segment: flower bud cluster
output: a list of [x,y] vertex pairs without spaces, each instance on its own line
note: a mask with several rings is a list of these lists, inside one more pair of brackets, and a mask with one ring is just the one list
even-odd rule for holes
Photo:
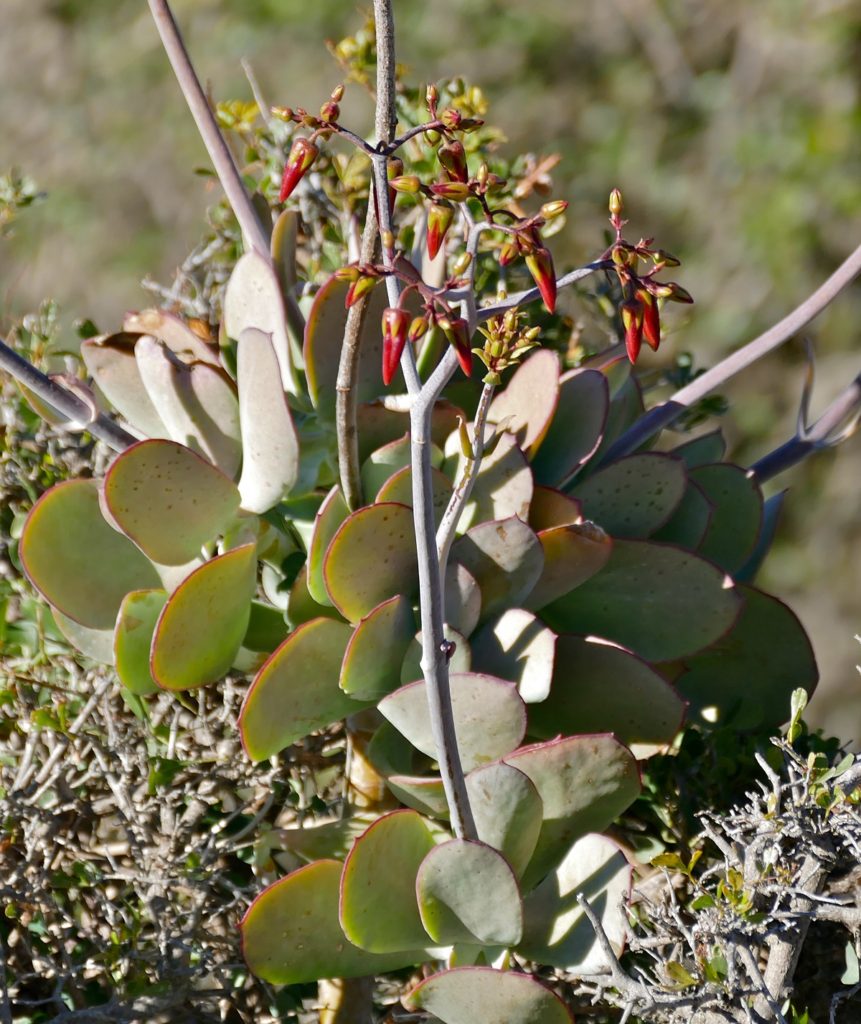
[[[640,239],[635,245],[622,239],[622,231],[626,221],[622,220],[623,200],[619,189],[613,189],[609,199],[610,220],[617,238],[602,258],[611,260],[624,296],[620,310],[627,354],[631,363],[636,362],[644,339],[652,350],[658,350],[661,339],[661,329],[659,300],[668,299],[675,302],[692,303],[693,299],[683,287],[674,282],[658,282],[655,278],[664,268],[679,266],[681,262],[665,250],[652,248],[653,238]],[[644,262],[646,270],[639,269]]]
[[[483,380],[485,384],[501,385],[501,375],[504,370],[520,361],[524,355],[538,344],[540,328],[524,326],[525,314],[515,307],[488,319],[486,326],[478,327],[485,340],[484,346],[472,350],[484,364],[488,371]],[[504,293],[499,299],[505,299]]]

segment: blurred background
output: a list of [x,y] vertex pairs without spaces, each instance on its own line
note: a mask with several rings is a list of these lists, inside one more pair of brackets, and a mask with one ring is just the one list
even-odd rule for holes
[[[632,237],[647,233],[683,260],[677,276],[698,302],[675,317],[662,358],[687,349],[708,366],[791,310],[861,242],[861,0],[478,0],[395,0],[400,59],[419,82],[459,73],[481,86],[490,102],[489,120],[506,130],[510,152],[559,153],[553,195],[571,201],[567,227],[552,240],[559,265],[583,263],[602,249],[608,191],[622,188]],[[16,167],[48,195],[8,227],[0,246],[0,332],[48,297],[58,300],[70,339],[72,320],[88,315],[104,331],[116,329],[124,311],[152,301],[138,283],[147,274],[166,281],[202,232],[204,210],[215,196],[211,180],[193,173],[208,161],[160,47],[144,0],[3,0],[0,16],[0,176]],[[758,582],[788,602],[811,633],[824,679],[810,710],[815,723],[847,740],[861,741],[861,645],[861,435],[775,480],[769,489],[790,488],[776,546]],[[360,28],[366,12],[345,0],[175,0],[174,8],[197,68],[217,100],[251,97],[239,60],[249,59],[269,102],[317,108],[342,76],[323,44]],[[747,465],[791,435],[805,366],[800,340],[745,372],[726,389],[732,406],[723,423],[734,459]],[[861,284],[855,283],[806,332],[818,355],[814,415],[861,370]],[[343,119],[362,132],[370,126],[370,105],[354,87]]]

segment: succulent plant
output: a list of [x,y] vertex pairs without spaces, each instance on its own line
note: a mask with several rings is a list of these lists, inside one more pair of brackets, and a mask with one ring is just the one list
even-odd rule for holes
[[[113,666],[125,690],[140,700],[156,689],[187,691],[237,672],[251,677],[239,725],[245,750],[253,761],[271,757],[313,732],[369,712],[374,731],[365,753],[399,807],[281,834],[277,844],[308,863],[263,890],[241,925],[244,953],[253,972],[277,984],[363,976],[431,962],[445,965],[410,991],[404,1005],[456,1024],[496,1007],[505,1022],[569,1020],[559,996],[527,974],[507,970],[513,959],[589,974],[605,966],[605,954],[577,898],[588,899],[616,951],[624,946],[632,859],[622,842],[602,834],[639,794],[639,762],[670,746],[681,728],[732,720],[740,729],[785,721],[793,689],[814,690],[818,676],[810,644],[791,610],[752,584],[772,539],[779,500],[764,498],[756,476],[728,461],[719,430],[688,440],[652,438],[625,451],[629,430],[644,414],[643,392],[633,368],[643,338],[655,349],[660,339],[659,300],[690,301],[683,288],[654,277],[674,260],[647,240],[624,242],[618,191],[610,199],[616,242],[580,273],[615,272],[620,286],[619,344],[572,367],[525,316],[538,294],[553,314],[558,281],[540,229],[563,214],[564,202],[483,226],[492,242],[483,250],[471,214],[455,221],[454,206],[489,212],[489,194],[510,195],[484,164],[470,177],[478,118],[438,104],[433,90],[423,133],[444,145],[419,140],[415,173],[387,175],[388,149],[366,147],[374,168],[378,213],[392,194],[406,197],[402,224],[381,213],[382,261],[353,261],[326,276],[319,261],[296,259],[297,212],[274,210],[270,250],[253,247],[236,263],[226,287],[220,326],[211,332],[173,311],[154,309],[128,316],[117,333],[84,341],[81,354],[94,387],[138,439],[113,459],[103,479],[61,482],[37,501],[22,532],[20,560],[72,644]],[[352,503],[339,476],[342,346],[353,306],[366,306],[352,382],[361,504]],[[291,143],[280,199],[300,194],[338,125],[338,89],[319,117],[282,109],[282,119],[313,129]],[[471,833],[454,821],[428,659],[444,664]],[[418,461],[415,411],[399,392],[398,362],[419,381],[469,370],[473,352],[485,366],[484,382],[460,379],[429,404],[423,464]],[[495,296],[502,267],[521,256],[538,289],[475,307],[476,262]],[[438,574],[443,631],[429,653],[425,573]],[[431,567],[418,539],[430,520],[438,531]],[[429,162],[443,178],[425,186]],[[430,501],[423,524],[417,498]]]

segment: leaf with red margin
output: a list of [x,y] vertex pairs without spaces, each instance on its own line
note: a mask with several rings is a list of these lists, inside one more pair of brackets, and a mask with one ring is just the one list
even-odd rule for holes
[[324,977],[349,978],[376,975],[423,962],[430,958],[423,950],[397,951],[381,955],[367,952],[351,944],[343,934],[338,917],[339,892],[342,864],[335,860],[320,860],[299,869],[265,889],[251,904],[240,925],[244,959],[254,974],[273,984],[283,985],[315,981]]

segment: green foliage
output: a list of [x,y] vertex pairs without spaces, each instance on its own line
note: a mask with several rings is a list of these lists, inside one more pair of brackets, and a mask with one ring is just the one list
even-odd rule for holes
[[[328,146],[329,122],[303,112],[263,122],[252,104],[221,104],[220,124],[242,137],[273,231],[271,265],[260,252],[236,258],[226,231],[216,257],[230,277],[210,280],[205,321],[165,309],[130,315],[116,333],[84,341],[82,359],[99,392],[142,440],[114,458],[102,479],[58,482],[36,503],[22,530],[20,561],[73,645],[114,665],[122,685],[144,707],[155,689],[182,693],[236,673],[252,676],[238,726],[248,758],[259,762],[374,708],[368,757],[402,808],[294,840],[286,833],[268,845],[312,862],[262,891],[242,923],[244,954],[253,972],[278,985],[361,975],[442,960],[451,968],[422,981],[404,1001],[455,1024],[497,1007],[507,1023],[568,1021],[562,1001],[532,977],[505,970],[510,954],[577,973],[607,966],[575,895],[584,888],[614,946],[622,949],[627,927],[619,903],[631,886],[626,851],[600,834],[622,815],[658,818],[667,843],[685,839],[693,802],[680,792],[678,808],[662,807],[668,779],[693,768],[704,749],[726,758],[728,730],[772,730],[785,719],[792,691],[815,688],[818,673],[803,629],[783,604],[738,578],[767,534],[761,492],[740,467],[725,462],[719,434],[608,462],[607,449],[643,411],[642,389],[634,369],[610,356],[589,360],[568,319],[554,313],[555,277],[545,241],[564,221],[535,209],[535,167],[499,157],[481,93],[459,79],[440,84],[438,101],[449,144],[460,143],[474,177],[443,181],[395,200],[395,246],[421,281],[419,315],[437,323],[417,343],[419,365],[427,377],[440,358],[440,333],[459,348],[444,292],[463,284],[465,237],[446,224],[435,269],[422,243],[431,189],[444,186],[477,217],[493,203],[516,227],[491,222],[474,258],[483,299],[536,279],[548,311],[533,322],[526,307],[488,330],[481,349],[490,385],[503,387],[490,407],[486,455],[477,467],[466,422],[480,401],[475,380],[454,382],[436,418],[433,455],[438,512],[471,480],[446,582],[454,723],[480,841],[452,837],[425,683],[416,681],[415,633],[418,579],[406,419],[378,378],[386,347],[377,325],[387,303],[380,267],[348,265],[350,225],[368,208],[368,161]],[[359,282],[371,289],[355,386],[365,505],[350,511],[336,481],[335,396],[347,311]],[[300,123],[322,143],[311,180],[296,181],[286,220],[276,201],[278,169]],[[602,256],[623,284],[646,287],[669,261],[619,238]],[[423,182],[445,167],[439,125],[404,144],[405,170]],[[335,49],[354,79],[368,74],[368,48],[357,38]],[[406,86],[399,95],[402,128],[426,122],[425,97]],[[741,880],[727,875],[714,895],[742,915],[749,910]],[[500,258],[513,236],[527,267]],[[681,729],[685,701],[691,718],[671,756],[665,752]],[[615,342],[632,331],[611,316]],[[680,964],[672,980],[691,984]]]

